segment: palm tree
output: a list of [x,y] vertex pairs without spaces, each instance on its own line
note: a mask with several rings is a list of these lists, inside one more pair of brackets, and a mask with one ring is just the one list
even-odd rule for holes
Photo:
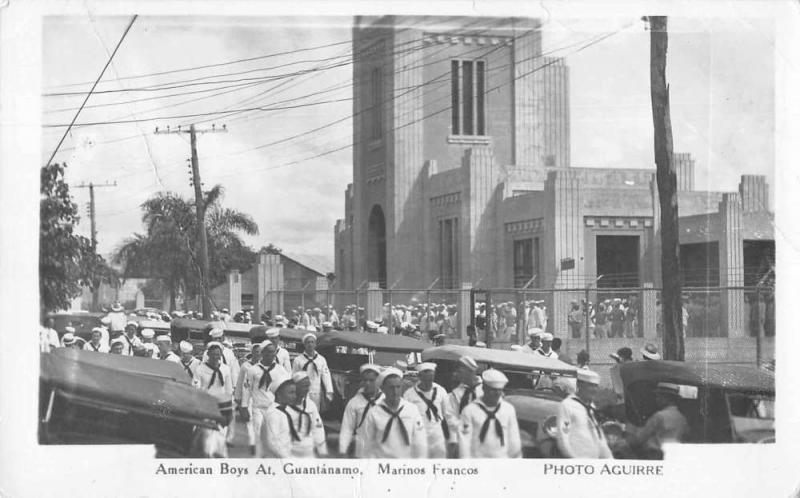
[[[146,234],[135,234],[123,242],[114,254],[114,262],[123,265],[123,277],[135,276],[161,279],[169,290],[171,310],[175,308],[175,296],[182,291],[190,295],[201,293],[199,247],[194,203],[172,192],[160,192],[144,202],[142,220],[146,229]],[[240,238],[239,233],[254,235],[258,233],[258,227],[252,217],[244,213],[220,206],[224,190],[220,185],[216,185],[204,195],[206,228],[208,243],[210,269],[209,281],[212,286],[224,282],[228,271],[234,268],[244,269],[252,260],[252,252]]]

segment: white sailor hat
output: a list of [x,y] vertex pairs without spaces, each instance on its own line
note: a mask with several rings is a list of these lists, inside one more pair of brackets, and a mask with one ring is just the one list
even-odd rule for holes
[[163,342],[170,343],[172,342],[170,337],[167,335],[160,335],[156,337],[155,341],[156,343]]
[[75,343],[76,339],[73,333],[68,332],[64,334],[62,338],[64,345],[71,345]]
[[221,338],[224,334],[224,333],[223,329],[217,327],[213,328],[209,331],[209,336],[213,338]]
[[265,340],[258,344],[261,349],[263,349],[270,345],[271,345],[275,344],[271,341],[269,340]]
[[586,369],[578,369],[577,376],[577,381],[597,385],[599,385],[600,381],[599,374],[593,371]]
[[468,356],[461,356],[458,361],[460,365],[474,372],[478,370],[478,365],[476,361],[472,357]]
[[285,384],[292,382],[292,378],[288,376],[280,375],[276,375],[272,380],[268,388],[269,392],[275,395],[278,389]]
[[360,366],[359,371],[360,375],[367,371],[371,371],[377,374],[381,374],[381,367],[375,364],[369,363]]
[[403,372],[395,367],[388,367],[381,371],[376,381],[378,386],[382,386],[386,379],[391,376],[397,376],[403,379]]
[[297,383],[305,379],[308,379],[308,374],[304,371],[297,371],[292,374],[291,379],[294,383]]
[[123,337],[118,337],[116,338],[111,340],[110,343],[110,347],[112,347],[116,344],[120,344],[124,346],[125,344],[125,340],[121,338]]
[[373,321],[370,320],[366,321],[366,328],[371,329],[377,329],[378,327],[378,325]]
[[475,343],[475,347],[482,348],[486,348],[487,346],[485,342],[479,341]]
[[75,328],[71,326],[68,326],[64,328],[65,332],[65,333],[69,333],[74,334],[76,330],[75,329]]
[[513,344],[510,346],[510,350],[515,351],[523,351],[524,346],[517,344]]
[[266,330],[265,334],[267,338],[271,339],[278,338],[280,334],[280,329],[278,328],[271,328],[267,330]]
[[151,339],[154,337],[155,333],[153,329],[148,328],[141,330],[141,333],[142,337]]
[[209,350],[214,347],[218,348],[221,350],[223,349],[223,345],[219,342],[215,341],[210,341],[206,346],[206,350]]
[[[106,330],[100,327],[93,327],[91,331],[92,334],[97,333],[101,334],[102,335],[105,331]],[[64,329],[68,331],[70,330],[66,329]]]
[[541,336],[543,332],[544,331],[540,328],[535,327],[533,328],[528,329],[528,333],[527,331],[529,337],[534,336]]
[[388,332],[388,327],[384,326],[381,326],[377,328],[377,333],[383,334],[387,334]]
[[393,368],[398,369],[396,370],[404,371],[408,369],[408,364],[406,361],[400,360],[396,360],[393,366]]
[[496,389],[503,389],[508,382],[507,378],[501,371],[494,369],[487,369],[482,373],[481,377],[485,386]]
[[437,366],[436,363],[430,362],[423,362],[416,365],[416,372],[431,371],[435,371]]
[[553,338],[553,334],[546,332],[542,334],[541,335],[541,341],[544,342],[552,342],[554,337]]
[[186,341],[181,341],[179,344],[179,348],[182,353],[192,353],[194,349],[192,344]]
[[136,328],[138,328],[139,325],[138,322],[134,321],[131,320],[126,323],[125,328],[132,326]]
[[317,336],[313,332],[309,332],[302,336],[302,343],[305,344],[308,339],[314,339],[316,342]]

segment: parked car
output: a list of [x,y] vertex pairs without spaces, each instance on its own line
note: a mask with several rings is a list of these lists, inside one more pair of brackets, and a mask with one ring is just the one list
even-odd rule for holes
[[200,450],[214,437],[219,437],[218,426],[225,421],[214,398],[190,385],[188,377],[180,366],[173,363],[144,358],[104,354],[71,349],[59,348],[50,353],[40,354],[40,367],[39,444],[143,444],[154,445],[157,457],[193,457],[204,456]]
[[107,315],[103,313],[77,311],[73,312],[67,312],[51,313],[46,316],[54,320],[54,327],[60,338],[65,332],[65,328],[68,326],[75,328],[75,335],[85,341],[91,340],[91,330],[102,325],[101,319]]
[[775,441],[774,412],[775,378],[773,373],[758,368],[739,365],[669,361],[644,361],[620,364],[612,368],[611,375],[614,388],[624,404],[624,415],[629,423],[640,426],[656,411],[655,388],[660,381],[679,385],[678,408],[688,421],[690,432],[687,443],[770,443]]

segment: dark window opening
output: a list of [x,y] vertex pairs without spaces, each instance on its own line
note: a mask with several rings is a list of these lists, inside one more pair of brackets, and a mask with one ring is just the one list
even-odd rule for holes
[[597,284],[598,288],[627,288],[639,286],[639,236],[623,236],[619,235],[603,236],[597,235],[596,240]]
[[452,289],[456,288],[460,285],[459,264],[459,235],[458,218],[439,220],[440,266],[440,284],[442,288]]
[[455,60],[451,62],[451,123],[453,135],[477,135],[481,136],[486,134],[485,117],[486,65],[485,61]]

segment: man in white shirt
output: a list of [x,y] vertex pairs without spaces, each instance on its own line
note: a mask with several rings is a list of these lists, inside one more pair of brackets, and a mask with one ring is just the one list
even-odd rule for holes
[[483,387],[483,395],[464,409],[461,416],[458,437],[460,458],[521,458],[521,441],[515,409],[512,405],[502,399],[503,390],[508,380],[502,372],[492,369],[487,369],[482,373]]
[[[269,392],[269,387],[274,379],[283,378],[290,378],[290,373],[284,370],[275,360],[276,347],[271,341],[265,340],[260,344],[261,352],[261,361],[250,367],[245,375],[244,384],[248,387],[242,391],[242,398],[239,410],[241,418],[246,422],[252,419],[253,434],[260,435],[266,418],[267,412],[274,402],[274,396]],[[257,438],[255,451],[257,457],[263,457],[265,450],[262,444],[261,438]],[[252,406],[253,412],[249,413],[249,406]]]
[[292,374],[292,380],[296,388],[295,402],[288,405],[288,409],[296,419],[295,427],[300,440],[295,446],[293,452],[294,456],[301,458],[325,457],[328,455],[326,438],[324,426],[318,409],[314,402],[308,397],[310,382],[307,374],[303,371]]
[[193,381],[195,386],[205,391],[217,400],[220,411],[227,421],[223,432],[227,436],[229,426],[233,421],[233,392],[235,385],[235,380],[230,374],[230,370],[224,367],[222,363],[222,345],[215,342],[210,342],[207,347],[207,360],[197,367]]
[[158,348],[158,353],[156,359],[168,361],[175,363],[180,363],[181,361],[179,357],[172,350],[172,342],[170,337],[166,335],[161,335],[156,338],[156,344]]
[[196,371],[201,362],[193,354],[193,348],[192,344],[186,341],[181,341],[179,344],[179,348],[181,355],[180,364],[184,369],[191,380],[194,381]]
[[121,333],[126,328],[128,321],[124,312],[124,308],[117,302],[112,305],[111,310],[105,317],[101,319],[101,323],[107,326],[112,336]]
[[382,396],[382,392],[377,387],[376,380],[381,370],[379,366],[372,364],[365,364],[360,367],[361,386],[357,393],[348,402],[345,408],[339,434],[339,452],[341,456],[360,458],[364,455],[363,425],[370,410],[373,409]]
[[102,330],[98,326],[92,329],[90,341],[85,343],[83,349],[85,350],[104,353],[109,353],[109,347],[102,343]]
[[599,374],[587,369],[579,369],[577,375],[577,392],[570,395],[561,402],[558,412],[556,426],[558,447],[564,457],[571,458],[613,458],[602,429],[595,417],[593,402],[599,386]]
[[445,415],[451,437],[448,450],[450,458],[456,456],[457,450],[457,443],[453,440],[460,426],[460,417],[462,412],[467,405],[473,401],[483,396],[482,384],[481,378],[477,375],[478,365],[474,359],[468,356],[464,356],[459,359],[456,374],[460,382],[449,394],[445,406]]
[[548,358],[558,359],[558,354],[552,350],[553,335],[550,333],[544,332],[546,333],[541,334],[541,346],[535,350],[535,353]]
[[47,318],[44,325],[40,330],[40,352],[49,352],[53,349],[60,347],[60,340],[58,334],[54,328],[54,318]]
[[331,376],[326,360],[323,356],[316,352],[316,335],[309,332],[303,336],[303,343],[304,349],[303,353],[295,357],[292,366],[292,372],[304,371],[308,374],[311,384],[309,395],[318,407],[323,411],[326,405],[320,403],[323,392],[326,403],[330,403],[333,398],[333,388]]
[[[142,341],[136,334],[138,327],[138,323],[134,321],[128,321],[124,328],[124,333],[120,336],[123,340],[123,355],[133,356],[137,351],[141,351],[144,347]],[[112,328],[112,336],[114,332]]]
[[428,453],[427,448],[427,437],[421,416],[416,407],[402,398],[403,387],[402,372],[394,367],[389,367],[381,372],[377,380],[385,397],[367,414],[364,437],[365,445],[365,458],[426,458]]
[[[234,392],[234,398],[235,404],[240,413],[243,406],[252,412],[252,397],[250,397],[248,404],[244,405],[242,401],[244,390],[249,389],[250,385],[247,376],[250,369],[260,362],[261,356],[261,348],[260,343],[251,345],[251,351],[248,358],[240,364],[240,369],[239,374]],[[252,416],[244,422],[247,432],[248,443],[252,455],[256,456],[256,450],[257,434],[254,430]],[[245,417],[242,417],[243,422]]]
[[271,328],[266,331],[266,338],[276,345],[276,361],[288,372],[292,372],[291,357],[287,349],[280,344],[280,329],[276,327],[277,328]]
[[448,394],[443,387],[433,381],[436,367],[435,363],[425,362],[417,365],[417,369],[419,382],[414,386],[406,390],[403,398],[416,406],[422,417],[427,436],[428,458],[446,458],[447,454],[446,442],[450,441],[455,442],[455,438],[451,438],[449,427],[445,419],[445,402]]

